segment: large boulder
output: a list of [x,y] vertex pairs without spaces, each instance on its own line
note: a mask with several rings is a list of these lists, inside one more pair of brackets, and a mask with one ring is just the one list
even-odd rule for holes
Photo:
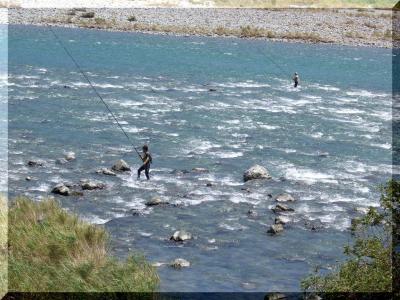
[[250,180],[259,179],[270,179],[272,178],[268,172],[267,169],[259,165],[256,165],[245,171],[243,178],[245,182]]
[[170,265],[172,267],[178,269],[188,267],[190,267],[190,262],[182,258],[178,258],[174,260]]
[[165,205],[169,204],[169,202],[163,201],[161,198],[157,197],[153,197],[153,198],[146,202],[145,205],[148,206],[150,206]]
[[58,194],[64,196],[69,196],[71,195],[71,191],[65,184],[61,183],[59,184],[58,184],[53,188],[51,192],[55,194]]
[[111,170],[107,168],[102,168],[96,171],[97,174],[101,174],[111,176],[116,176],[116,173]]
[[288,194],[285,193],[283,194],[278,195],[275,199],[277,202],[291,202],[295,201],[294,197]]
[[177,231],[171,236],[170,240],[172,240],[178,242],[179,242],[192,239],[192,235],[190,233],[183,230],[179,230],[181,231]]
[[267,232],[268,233],[272,235],[275,235],[279,233],[283,232],[284,228],[282,224],[273,224],[275,225],[271,225]]
[[131,169],[129,165],[123,160],[121,159],[116,162],[112,168],[112,170],[120,172],[129,171],[131,171]]
[[80,185],[83,190],[88,190],[103,189],[105,188],[105,184],[101,183],[102,182],[97,182],[84,179],[80,181]]

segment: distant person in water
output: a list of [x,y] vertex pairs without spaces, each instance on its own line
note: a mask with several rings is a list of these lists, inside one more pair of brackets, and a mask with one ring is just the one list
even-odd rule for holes
[[295,71],[293,79],[294,83],[294,86],[296,89],[299,83],[299,79],[300,81],[298,73],[296,72]]
[[144,155],[140,155],[141,158],[143,162],[142,166],[137,170],[137,178],[140,179],[140,178],[141,173],[144,169],[147,180],[151,179],[150,178],[149,174],[150,168],[150,166],[152,162],[152,158],[147,145],[142,146],[143,154]]

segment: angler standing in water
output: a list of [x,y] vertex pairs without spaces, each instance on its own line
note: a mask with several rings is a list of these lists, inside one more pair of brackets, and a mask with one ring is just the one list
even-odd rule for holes
[[294,86],[296,89],[299,83],[299,79],[300,80],[299,76],[297,72],[295,72],[294,75],[293,79],[294,83]]
[[143,162],[142,166],[137,170],[137,178],[139,181],[141,173],[144,169],[147,180],[151,179],[150,178],[149,174],[150,168],[150,166],[152,162],[152,158],[147,145],[144,145],[142,148],[143,152],[143,156],[139,154]]

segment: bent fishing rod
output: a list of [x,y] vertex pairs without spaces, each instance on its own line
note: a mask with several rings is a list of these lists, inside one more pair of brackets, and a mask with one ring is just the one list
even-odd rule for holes
[[129,136],[123,128],[109,106],[105,101],[101,95],[99,93],[86,74],[79,65],[62,41],[57,35],[50,24],[49,28],[56,40],[64,50],[65,52],[70,58],[78,70],[88,83],[97,96],[101,101],[104,105],[108,111],[108,113],[112,116],[116,123],[123,133],[137,154],[140,158],[142,161],[142,157],[130,138]]

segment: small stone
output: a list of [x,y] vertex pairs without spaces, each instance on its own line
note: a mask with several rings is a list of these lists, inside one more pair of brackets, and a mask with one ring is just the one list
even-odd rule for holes
[[250,180],[261,179],[270,179],[272,178],[269,174],[267,170],[263,167],[259,165],[256,165],[250,168],[251,169],[246,170],[243,176],[243,180],[246,182]]
[[116,176],[116,173],[111,170],[107,168],[103,168],[96,171],[97,174],[101,174],[111,176]]
[[196,173],[208,173],[209,171],[208,169],[204,168],[193,168],[192,171]]
[[131,171],[131,169],[130,167],[125,161],[121,159],[122,160],[117,161],[112,168],[113,171],[117,171],[122,172],[127,171]]
[[182,258],[178,258],[176,259],[171,263],[171,267],[178,269],[188,267],[190,267],[190,262]]
[[294,197],[288,194],[281,194],[279,195],[274,199],[278,202],[291,202],[295,201]]
[[210,88],[209,91],[212,92],[216,92],[218,90],[214,88]]
[[247,215],[249,217],[254,218],[258,217],[258,213],[256,211],[252,210],[248,210]]
[[52,193],[61,195],[66,196],[70,196],[71,194],[71,192],[69,188],[62,183],[61,183],[57,185],[52,189]]
[[214,185],[211,183],[207,183],[206,186],[208,187],[212,187]]
[[44,162],[43,161],[29,160],[27,164],[29,166],[34,167],[43,166],[44,164]]
[[290,212],[294,211],[294,209],[288,207],[282,204],[278,204],[273,208],[272,209],[272,210],[274,213],[283,212],[285,211]]
[[179,242],[192,239],[192,235],[189,233],[185,231],[181,230],[182,231],[177,231],[171,236],[170,240],[173,240]]
[[27,181],[31,181],[33,179],[29,176],[28,176],[24,179]]
[[145,203],[146,206],[150,206],[165,205],[170,203],[163,201],[162,200],[162,199],[158,197],[153,197],[153,198]]
[[73,152],[69,152],[65,154],[65,160],[69,161],[77,159],[76,158],[75,153]]
[[284,216],[277,216],[275,219],[274,223],[277,224],[285,225],[286,224],[290,221],[290,219]]
[[272,235],[273,235],[283,232],[284,229],[282,224],[273,224],[275,225],[271,225],[271,226],[267,232],[268,233]]
[[62,165],[68,163],[68,162],[65,158],[61,158],[56,160],[56,164]]

